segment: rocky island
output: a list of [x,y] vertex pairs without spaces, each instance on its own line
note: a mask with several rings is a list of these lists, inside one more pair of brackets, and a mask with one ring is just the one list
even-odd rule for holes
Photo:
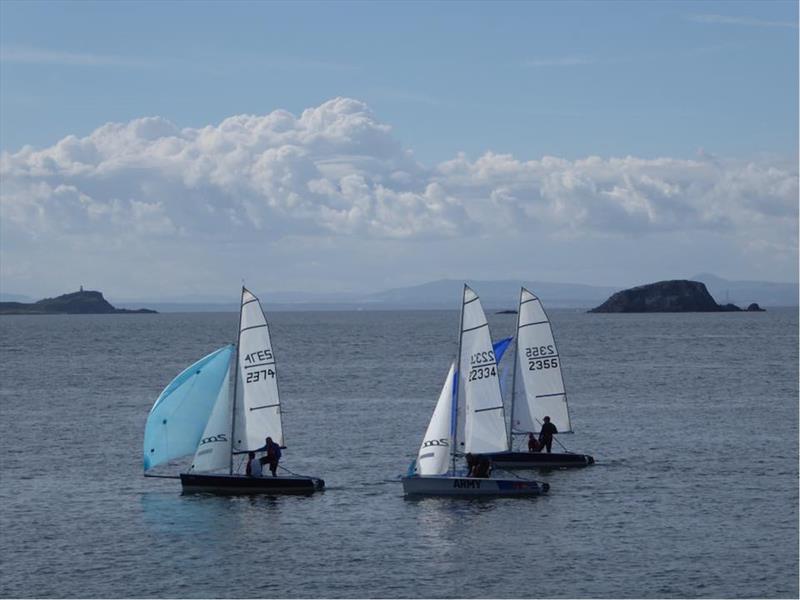
[[48,298],[32,303],[10,302],[0,302],[0,315],[65,314],[154,314],[158,311],[147,309],[130,310],[126,309],[118,309],[105,300],[101,292],[97,291],[84,291],[81,287],[80,291],[66,294],[53,298]]
[[[653,312],[718,312],[741,311],[742,309],[733,304],[719,305],[708,291],[704,283],[687,280],[672,280],[658,282],[632,288],[615,293],[601,305],[587,312],[594,313],[630,313]],[[763,311],[755,302],[748,307],[747,311]]]

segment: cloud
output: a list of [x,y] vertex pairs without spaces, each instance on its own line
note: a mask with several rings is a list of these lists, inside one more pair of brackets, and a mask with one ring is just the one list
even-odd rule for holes
[[296,115],[281,109],[262,115],[237,115],[203,128],[182,128],[159,116],[103,125],[86,137],[68,136],[44,149],[25,148],[0,155],[0,270],[6,290],[51,293],[93,280],[127,294],[220,290],[256,277],[271,289],[382,287],[444,276],[513,277],[518,273],[561,280],[594,278],[596,282],[632,277],[634,267],[643,281],[661,256],[672,256],[670,265],[685,264],[684,274],[695,272],[700,264],[723,275],[771,273],[778,279],[793,278],[797,268],[798,172],[793,161],[725,159],[705,153],[693,158],[589,157],[574,160],[549,156],[529,160],[491,151],[475,158],[462,154],[432,166],[420,164],[362,101],[338,97]]
[[693,14],[686,17],[691,21],[699,23],[729,25],[756,27],[789,28],[797,28],[797,23],[792,21],[774,21],[766,20],[750,17],[737,17],[715,14]]
[[487,153],[473,160],[463,154],[430,168],[418,163],[361,101],[338,97],[297,116],[280,109],[265,115],[238,115],[200,129],[180,128],[159,116],[103,125],[86,137],[69,136],[42,150],[26,147],[15,153],[4,153],[1,160],[3,229],[30,238],[78,234],[195,240],[279,239],[288,235],[335,236],[388,240],[449,239],[467,235],[488,236],[512,232],[539,232],[568,238],[651,234],[668,231],[756,232],[759,226],[774,231],[791,231],[797,220],[797,172],[795,167],[709,157],[644,159],[635,157],[566,159],[551,157],[525,161],[506,154]]

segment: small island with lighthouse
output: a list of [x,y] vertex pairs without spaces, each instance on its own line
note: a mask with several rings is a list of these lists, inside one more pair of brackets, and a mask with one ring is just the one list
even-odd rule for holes
[[133,310],[116,308],[106,300],[100,291],[85,291],[82,285],[79,291],[65,294],[52,298],[46,298],[33,303],[11,302],[0,302],[0,315],[33,315],[56,314],[156,314],[157,311],[145,308]]

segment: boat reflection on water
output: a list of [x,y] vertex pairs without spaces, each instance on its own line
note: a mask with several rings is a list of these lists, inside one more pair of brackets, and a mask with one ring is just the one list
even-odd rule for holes
[[240,531],[249,529],[252,525],[253,519],[271,518],[279,513],[283,504],[288,498],[277,496],[223,496],[210,494],[176,495],[172,492],[148,492],[141,495],[142,520],[144,525],[154,533],[187,536],[201,535],[206,536],[233,537]]

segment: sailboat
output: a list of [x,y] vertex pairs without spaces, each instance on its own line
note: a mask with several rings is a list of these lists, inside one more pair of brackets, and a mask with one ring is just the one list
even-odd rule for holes
[[499,360],[492,343],[487,321],[478,296],[469,286],[465,285],[463,291],[459,337],[458,359],[451,366],[413,466],[402,480],[404,493],[409,496],[537,496],[549,489],[549,484],[520,478],[508,479],[470,476],[457,472],[456,463],[461,443],[464,453],[480,455],[507,450],[508,445],[503,404],[499,381]]
[[[540,299],[522,286],[518,313],[514,364],[509,438],[513,449],[514,436],[539,435],[545,416],[549,417],[560,433],[573,433],[561,367],[561,361],[553,334],[551,324]],[[594,464],[594,458],[590,455],[568,452],[521,452],[510,450],[489,454],[490,459],[499,468],[551,468],[582,467]]]
[[[144,476],[165,476],[149,473],[154,467],[194,453],[190,468],[179,475],[184,493],[201,492],[223,494],[260,494],[311,493],[324,489],[324,480],[306,476],[270,476],[256,477],[238,473],[234,466],[234,456],[262,449],[268,436],[281,447],[285,446],[275,357],[270,339],[269,328],[258,298],[243,286],[241,296],[237,345],[228,345],[213,352],[186,368],[158,396],[147,418],[144,437]],[[230,386],[232,357],[234,364],[233,392]]]

